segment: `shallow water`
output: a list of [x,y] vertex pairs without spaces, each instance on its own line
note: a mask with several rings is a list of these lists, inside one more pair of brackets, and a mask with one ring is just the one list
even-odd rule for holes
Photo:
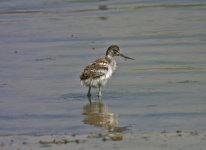
[[[206,10],[206,2],[202,0],[195,1],[191,0],[166,1],[130,0],[126,2],[121,0],[111,1],[94,0],[86,2],[82,0],[47,0],[41,1],[11,0],[0,2],[0,118],[0,134],[56,132],[89,132],[113,130],[145,131],[168,130],[206,130],[206,75],[206,20],[205,16]],[[92,105],[90,105],[86,96],[87,88],[80,87],[79,76],[86,64],[98,57],[104,55],[107,47],[112,44],[118,44],[125,54],[136,59],[135,61],[126,61],[117,57],[118,67],[112,78],[104,89],[101,105],[96,96],[96,90],[93,90]]]

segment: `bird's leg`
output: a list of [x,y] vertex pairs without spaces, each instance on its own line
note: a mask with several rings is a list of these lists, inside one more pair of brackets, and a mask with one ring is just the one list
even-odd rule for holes
[[87,95],[89,97],[91,97],[91,87],[89,87]]
[[101,91],[102,87],[101,89],[101,86],[99,86],[98,95],[98,97],[101,97],[102,96]]
[[90,104],[92,103],[91,98],[91,96],[88,96],[88,100]]
[[102,97],[97,96],[99,97],[98,98],[99,104],[103,103],[102,102]]

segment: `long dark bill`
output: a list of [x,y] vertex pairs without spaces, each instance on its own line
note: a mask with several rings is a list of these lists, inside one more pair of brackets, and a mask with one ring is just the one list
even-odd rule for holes
[[119,56],[123,57],[127,59],[135,60],[136,59],[126,56],[125,55],[120,53]]

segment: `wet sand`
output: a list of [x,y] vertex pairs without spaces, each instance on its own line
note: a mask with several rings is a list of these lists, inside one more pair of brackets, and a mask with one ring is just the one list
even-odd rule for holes
[[66,133],[59,135],[58,134],[52,135],[22,135],[4,136],[0,136],[0,150],[19,150],[34,149],[63,150],[69,149],[70,150],[75,150],[80,149],[84,150],[91,149],[89,150],[102,149],[114,149],[135,150],[137,149],[144,150],[142,149],[153,150],[167,149],[172,150],[202,150],[206,148],[206,133],[204,132],[199,133],[198,131],[184,131],[178,130],[174,132],[168,132],[164,130],[160,132],[139,132],[127,133],[123,135],[117,134],[104,134],[98,133],[78,134],[74,133],[72,134]]

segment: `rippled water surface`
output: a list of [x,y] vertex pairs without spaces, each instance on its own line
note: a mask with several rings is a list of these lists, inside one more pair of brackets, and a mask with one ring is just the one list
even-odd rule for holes
[[[92,0],[88,1],[80,0],[45,0],[41,1],[15,0],[2,0],[0,4],[0,128],[0,134],[55,132],[87,132],[115,130],[143,131],[164,130],[206,130],[206,12],[206,2],[202,0],[176,0],[172,1],[166,0],[162,1],[142,0],[130,0],[126,1],[120,0]],[[84,67],[91,61],[105,54],[106,48],[112,44],[119,45],[123,53],[136,59],[132,61],[126,61],[121,58],[116,58],[118,67],[112,78],[104,89],[101,104],[96,95],[96,90],[91,91],[93,95],[91,105],[86,97],[87,89],[80,86],[79,77]]]

